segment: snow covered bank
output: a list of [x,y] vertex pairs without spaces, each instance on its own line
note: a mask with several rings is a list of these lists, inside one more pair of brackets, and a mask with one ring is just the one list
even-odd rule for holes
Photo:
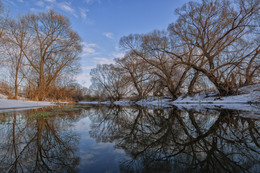
[[56,105],[49,102],[32,101],[18,100],[14,100],[0,99],[0,109],[4,109],[17,108],[21,108],[38,107],[53,106]]
[[140,106],[146,106],[169,107],[173,105],[182,105],[187,108],[192,107],[198,107],[196,108],[205,107],[209,108],[212,107],[222,107],[223,109],[227,108],[228,109],[234,109],[239,110],[237,109],[246,110],[250,110],[254,109],[255,110],[251,104],[257,105],[259,106],[253,106],[255,107],[259,107],[260,101],[260,84],[255,84],[257,85],[252,85],[240,88],[238,91],[240,95],[238,95],[223,97],[213,96],[217,94],[215,93],[200,93],[193,96],[189,96],[185,97],[184,96],[180,96],[177,100],[173,101],[171,99],[154,97],[149,97],[146,99],[141,100],[135,103]]
[[213,109],[217,108],[237,110],[246,111],[251,111],[260,112],[260,84],[251,85],[242,87],[238,90],[238,95],[223,97],[214,96],[217,94],[215,93],[200,93],[193,96],[186,96],[188,97],[180,96],[177,100],[173,101],[166,97],[149,97],[145,99],[140,100],[134,103],[133,101],[125,100],[117,101],[113,103],[109,102],[81,102],[79,103],[92,104],[112,104],[124,106],[130,106],[135,104],[141,106],[152,108],[165,108],[172,107],[173,105],[186,108],[186,109],[195,108],[199,110],[204,109]]
[[[221,97],[212,97],[214,96],[209,97],[208,94],[203,93],[197,94],[192,97],[188,96],[186,97],[180,96],[177,100],[173,101],[172,100],[167,98],[149,97],[147,99],[143,99],[138,101],[134,103],[133,101],[127,100],[122,100],[113,102],[113,103],[108,101],[106,102],[81,102],[79,103],[86,104],[104,104],[109,105],[111,104],[123,106],[130,106],[135,104],[141,106],[148,107],[152,106],[159,107],[170,107],[173,105],[180,105],[178,104],[185,105],[206,105],[204,106],[211,105],[216,105],[218,106],[222,105],[222,107],[231,107],[229,108],[235,107],[237,108],[242,107],[246,107],[240,105],[260,104],[260,91],[253,91],[252,93],[233,96]],[[239,105],[241,106],[236,106]]]
[[154,107],[158,108],[163,107],[167,108],[168,107],[172,107],[171,99],[163,99],[156,97],[148,97],[147,99],[143,99],[136,102],[137,105],[147,107]]
[[113,103],[114,105],[125,106],[129,106],[134,105],[134,102],[133,102],[129,100],[119,100],[121,101],[116,101]]
[[9,100],[8,101],[7,96],[5,96],[1,94],[0,95],[0,109],[4,109],[19,108],[29,108],[42,107],[49,106],[53,106],[56,105],[49,102],[35,101],[18,100]]
[[195,95],[191,97],[190,96],[184,97],[182,96],[177,99],[178,100],[173,101],[173,104],[237,104],[256,103],[260,103],[260,84],[255,84],[257,85],[251,85],[243,87],[238,90],[239,94],[238,95],[223,97],[212,96],[210,93],[200,93]]
[[100,104],[109,105],[112,103],[109,101],[100,102],[98,101],[81,101],[77,103],[82,104],[90,104],[97,105]]
[[95,104],[93,105],[98,104],[100,103],[97,101],[81,101],[78,103],[83,104]]
[[185,111],[187,111],[191,110],[197,112],[218,112],[222,110],[228,110],[235,111],[239,116],[247,118],[251,118],[260,119],[260,105],[258,104],[218,104],[178,104],[174,105],[179,108],[178,109]]
[[221,97],[208,97],[207,94],[198,94],[192,97],[189,96],[185,97],[180,97],[176,100],[172,102],[175,104],[232,104],[237,103],[235,104],[250,103],[260,103],[260,91],[254,91],[248,94],[245,94],[233,96]]
[[93,101],[90,102],[86,101],[82,101],[78,103],[83,104],[91,104],[95,105],[99,104],[108,105],[113,105],[111,104],[122,106],[130,106],[135,104],[131,101],[129,100],[121,100],[119,101],[112,102],[108,101],[102,101],[104,102]]

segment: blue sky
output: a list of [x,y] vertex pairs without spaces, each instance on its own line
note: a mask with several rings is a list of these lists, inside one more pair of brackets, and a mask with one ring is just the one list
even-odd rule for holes
[[134,33],[147,33],[152,31],[155,29],[166,29],[168,25],[176,20],[175,9],[180,7],[189,0],[2,0],[6,8],[8,8],[10,15],[15,18],[20,15],[30,12],[39,13],[37,12],[45,11],[52,7],[56,11],[65,15],[70,18],[71,23],[74,30],[79,33],[83,41],[83,50],[81,57],[82,72],[76,77],[80,84],[88,87],[90,84],[90,77],[89,75],[90,69],[95,67],[99,63],[112,63],[114,58],[117,58],[123,56],[123,52],[119,47],[119,39],[124,36]]

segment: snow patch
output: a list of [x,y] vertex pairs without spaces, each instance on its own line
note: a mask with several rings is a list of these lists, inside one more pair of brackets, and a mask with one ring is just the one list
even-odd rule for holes
[[176,104],[173,106],[179,107],[177,108],[183,111],[192,110],[198,112],[208,113],[208,112],[212,113],[216,113],[222,110],[230,110],[239,111],[239,116],[247,118],[253,118],[260,119],[260,105],[258,104]]
[[99,102],[97,101],[80,101],[79,104],[99,104]]
[[0,99],[7,99],[8,97],[2,94],[0,94]]
[[165,99],[157,97],[148,97],[147,99],[143,99],[136,102],[137,105],[147,107],[157,107],[157,108],[161,107],[165,108],[170,107],[172,107],[171,102],[173,100],[169,99]]
[[100,104],[109,105],[112,103],[109,101],[102,101],[104,102],[100,102]]
[[50,106],[54,106],[56,105],[49,102],[35,101],[16,100],[12,100],[2,99],[2,98],[1,96],[0,103],[0,109],[6,109],[15,108],[19,108],[40,107]]
[[238,90],[240,94],[248,94],[254,91],[260,91],[260,83],[258,84],[250,85],[239,88]]
[[117,101],[113,102],[113,104],[121,106],[130,106],[135,104],[131,101],[129,100],[119,100],[121,101]]
[[197,103],[198,104],[220,104],[239,103],[260,103],[260,91],[253,91],[252,93],[232,96],[222,97],[207,97],[207,95],[205,94],[197,94],[192,97],[188,96],[183,98],[184,97],[180,97],[176,100],[172,102],[175,104],[189,104],[189,103],[193,104]]

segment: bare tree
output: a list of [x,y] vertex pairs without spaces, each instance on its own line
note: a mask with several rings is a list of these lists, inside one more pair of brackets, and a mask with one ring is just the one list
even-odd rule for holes
[[6,32],[7,24],[8,17],[8,13],[4,7],[2,1],[0,0],[0,54],[1,52],[0,59],[0,65],[3,65],[5,61],[5,51],[3,47],[4,43],[5,39],[4,41],[4,36]]
[[[237,73],[243,62],[250,60],[254,61],[258,59],[259,51],[259,44],[252,44],[248,41],[249,37],[257,27],[252,25],[255,19],[255,15],[259,12],[259,1],[252,1],[240,0],[239,3],[232,3],[228,1],[211,0],[213,1],[203,0],[202,3],[195,2],[191,2],[185,5],[176,11],[179,17],[176,23],[169,25],[169,31],[182,41],[180,45],[184,45],[196,47],[196,51],[194,52],[194,56],[199,56],[202,63],[195,62],[197,63],[187,61],[180,56],[177,56],[182,62],[184,64],[191,67],[207,76],[211,82],[215,85],[221,95],[225,95],[232,94],[234,87],[238,86],[237,80],[239,77]],[[249,62],[247,66],[251,66]]]
[[14,87],[15,93],[14,98],[17,99],[18,95],[18,88],[25,76],[24,68],[25,69],[26,69],[25,64],[23,52],[29,47],[34,45],[31,45],[31,37],[28,33],[27,24],[28,21],[24,20],[24,18],[22,18],[16,22],[15,20],[8,20],[8,29],[6,32],[4,40],[4,45],[3,45],[8,57],[7,58],[7,62],[10,66],[11,76],[13,77],[14,81]]
[[155,85],[155,77],[154,75],[150,73],[150,68],[152,67],[141,58],[135,55],[135,53],[130,53],[124,56],[124,58],[118,59],[116,61],[118,66],[122,69],[123,73],[123,75],[129,76],[130,83],[132,83],[132,85],[137,93],[133,93],[131,94],[137,95],[138,100],[139,99],[147,97],[150,92],[154,89]]
[[129,81],[122,73],[121,69],[111,64],[110,65],[106,64],[98,64],[96,68],[92,69],[90,73],[91,76],[92,86],[90,86],[93,90],[98,89],[98,92],[104,92],[103,94],[107,95],[110,100],[113,101],[122,99],[124,95],[125,97],[129,92],[128,88],[129,84]]
[[0,38],[2,38],[4,34],[5,30],[7,26],[8,14],[5,8],[4,7],[4,6],[1,0],[0,1]]
[[[169,25],[168,32],[162,31],[156,31],[146,34],[133,34],[120,38],[120,45],[126,49],[126,56],[122,59],[117,59],[117,64],[129,78],[134,88],[140,97],[148,94],[143,93],[147,88],[141,85],[143,79],[150,75],[155,76],[151,80],[147,80],[151,84],[149,88],[154,88],[154,95],[162,95],[166,88],[170,94],[175,100],[180,93],[186,92],[191,95],[196,89],[217,89],[220,95],[226,95],[235,94],[240,86],[252,84],[259,81],[260,62],[259,55],[259,14],[260,4],[258,0],[240,0],[236,1],[216,0],[204,0],[201,2],[189,2],[176,11],[179,16],[177,21]],[[146,73],[142,73],[145,68]]]
[[252,80],[256,80],[258,83],[260,80],[259,81],[260,73],[260,64],[259,51],[260,51],[258,46],[258,50],[257,48],[254,53],[253,51],[252,54],[248,60],[248,61],[245,62],[244,74],[243,73],[242,76],[244,75],[245,81],[243,84],[243,85],[247,85],[252,84],[255,82]]
[[155,31],[151,33],[144,35],[132,35],[125,37],[121,38],[120,42],[121,46],[131,51],[141,58],[142,58],[144,62],[148,63],[151,67],[149,69],[151,74],[157,75],[159,79],[158,81],[161,85],[162,89],[167,88],[172,97],[176,99],[184,82],[187,77],[188,71],[192,68],[188,66],[185,66],[181,63],[179,61],[175,56],[169,56],[170,41],[168,37],[167,33],[159,31]]
[[44,100],[48,94],[51,85],[60,74],[64,72],[70,72],[76,70],[78,67],[79,54],[81,51],[81,40],[78,34],[71,29],[69,19],[60,14],[57,13],[51,10],[46,13],[44,12],[38,15],[32,14],[27,15],[23,17],[27,24],[26,26],[31,38],[33,46],[23,49],[21,44],[19,45],[26,60],[33,70],[37,80],[36,92],[34,96],[35,100]]

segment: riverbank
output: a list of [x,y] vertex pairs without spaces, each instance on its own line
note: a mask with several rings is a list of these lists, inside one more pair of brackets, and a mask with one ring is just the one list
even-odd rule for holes
[[217,92],[199,93],[192,96],[186,96],[182,95],[175,100],[170,99],[166,97],[148,97],[144,99],[134,102],[130,100],[123,100],[112,102],[107,101],[105,102],[79,102],[85,104],[110,104],[122,106],[130,106],[135,105],[154,108],[159,107],[168,108],[166,107],[171,107],[176,104],[178,107],[211,109],[209,108],[221,107],[229,109],[233,109],[244,110],[248,111],[249,110],[254,109],[260,110],[260,84],[251,85],[242,87],[238,90],[238,95],[229,96],[223,97],[217,96]]
[[[167,97],[150,97],[135,102],[130,100],[123,100],[112,102],[108,101],[100,102],[95,101],[93,102],[79,102],[85,104],[102,104],[109,105],[130,106],[137,105],[139,106],[153,108],[163,108],[172,107],[173,105],[177,106],[181,108],[190,109],[190,108],[195,109],[211,109],[220,107],[222,108],[229,109],[244,110],[248,111],[252,110],[260,112],[260,84],[255,84],[257,85],[252,85],[240,88],[238,91],[238,95],[223,97],[216,96],[216,93],[212,92],[206,93],[199,93],[192,96],[186,96],[182,95],[177,99],[173,101]],[[7,99],[7,96],[0,94],[0,109],[25,108],[32,108],[49,106],[53,106],[57,105],[51,102],[43,101],[29,101],[24,99],[18,100],[11,100]]]
[[54,106],[57,104],[50,103],[52,102],[42,101],[36,101],[20,100],[15,100],[7,99],[7,96],[5,96],[1,94],[0,95],[0,109],[5,109],[22,108],[30,108],[41,107],[50,106]]

